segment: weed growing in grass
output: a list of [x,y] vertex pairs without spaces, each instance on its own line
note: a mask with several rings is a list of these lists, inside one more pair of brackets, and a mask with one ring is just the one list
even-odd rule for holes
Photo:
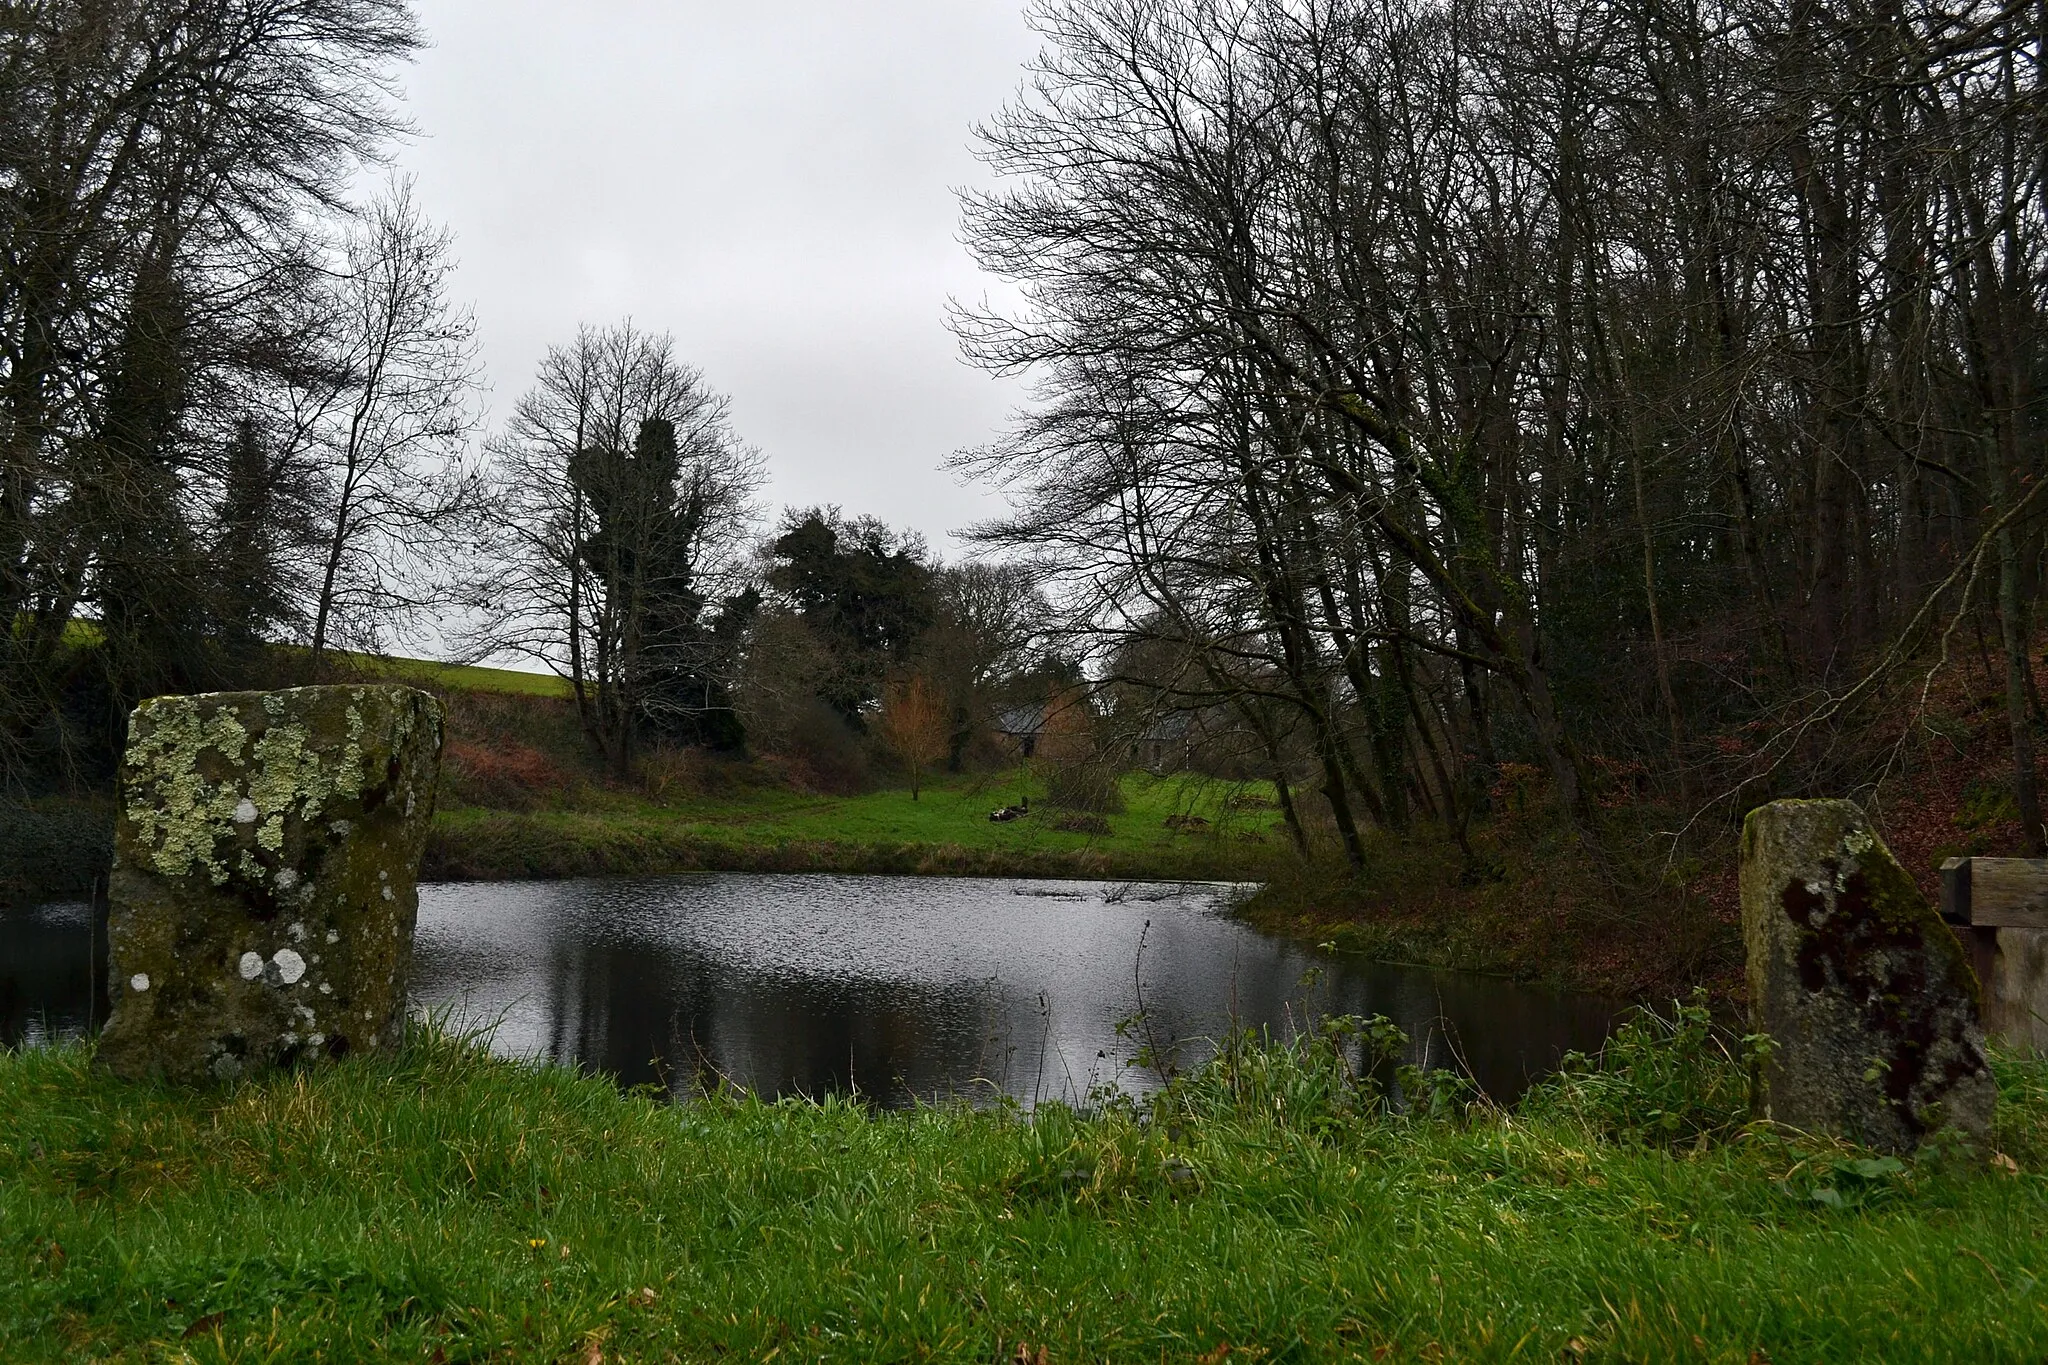
[[1337,1016],[1281,1042],[1248,1029],[1227,1035],[1208,1064],[1173,1079],[1151,1103],[1152,1114],[1171,1124],[1228,1120],[1266,1124],[1319,1138],[1333,1138],[1389,1116],[1394,1111],[1396,1089],[1433,1094],[1423,1072],[1403,1064],[1407,1036],[1384,1017]]
[[1568,1053],[1555,1077],[1534,1087],[1522,1103],[1525,1112],[1580,1121],[1605,1137],[1621,1140],[1673,1144],[1725,1136],[1752,1118],[1755,1075],[1771,1044],[1762,1035],[1735,1035],[1715,1023],[1703,992],[1695,994],[1690,1003],[1676,1004],[1670,1015],[1640,1008],[1612,1034],[1599,1054]]

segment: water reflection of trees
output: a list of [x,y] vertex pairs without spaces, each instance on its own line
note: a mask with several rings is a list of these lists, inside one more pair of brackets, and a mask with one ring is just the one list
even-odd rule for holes
[[681,1095],[724,1079],[767,1096],[859,1091],[887,1104],[948,1093],[990,1016],[988,992],[970,983],[937,988],[917,983],[853,981],[763,973],[738,967],[686,944],[596,942],[562,936],[551,941],[545,968],[546,1052],[608,1072],[627,1085],[652,1084]]
[[[1000,1090],[1024,1100],[1079,1096],[1099,1082],[1146,1089],[1158,1075],[1129,1065],[1140,1047],[1151,1043],[1180,1065],[1195,1065],[1232,1026],[1285,1036],[1322,1013],[1386,1014],[1413,1036],[1415,1060],[1467,1064],[1490,1094],[1509,1099],[1568,1047],[1596,1047],[1612,1020],[1610,1006],[1471,976],[1328,961],[1209,913],[1201,892],[1142,906],[1112,903],[1100,887],[1050,898],[1002,884],[873,879],[723,878],[471,889],[429,918],[427,998],[495,1001],[509,1022],[497,1046],[577,1063],[681,1096],[724,1077],[764,1096],[856,1091],[883,1104]],[[1140,1010],[1144,1019],[1120,1036],[1117,1025]]]
[[[456,1004],[471,1021],[506,1020],[497,1046],[579,1064],[681,1096],[723,1077],[765,1095],[857,1092],[886,1105],[953,1095],[1076,1098],[1096,1084],[1155,1085],[1157,1074],[1129,1065],[1148,1042],[1182,1065],[1195,1065],[1231,1026],[1283,1035],[1322,1013],[1387,1014],[1413,1037],[1413,1060],[1467,1067],[1492,1095],[1509,1099],[1568,1048],[1595,1048],[1615,1015],[1607,1001],[1545,993],[1485,977],[1328,961],[1204,913],[1199,900],[1113,905],[1100,893],[1019,900],[1010,886],[864,882],[853,910],[818,885],[731,879],[689,884],[564,883],[550,886],[435,888],[448,904],[424,916],[418,987],[425,1000]],[[96,935],[84,905],[0,915],[0,1046],[80,1036],[104,1016],[104,917]],[[857,965],[802,948],[790,925],[870,913],[887,896],[917,896],[953,910],[860,942],[875,953]],[[718,914],[722,897],[783,906],[777,955]],[[917,946],[1000,923],[1002,951],[943,962]],[[1118,1035],[1143,1002],[1144,1021]]]
[[105,1018],[104,947],[104,910],[96,923],[88,906],[64,904],[0,914],[0,1047],[83,1036]]

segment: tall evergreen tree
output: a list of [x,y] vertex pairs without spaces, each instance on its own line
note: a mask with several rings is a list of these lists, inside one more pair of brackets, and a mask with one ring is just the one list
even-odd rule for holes
[[932,573],[920,542],[911,536],[898,537],[875,518],[844,519],[835,508],[817,508],[786,514],[783,533],[771,544],[776,563],[768,575],[770,585],[783,594],[831,652],[836,666],[820,697],[853,728],[865,729],[864,714],[876,701],[886,669],[902,660],[933,620]]

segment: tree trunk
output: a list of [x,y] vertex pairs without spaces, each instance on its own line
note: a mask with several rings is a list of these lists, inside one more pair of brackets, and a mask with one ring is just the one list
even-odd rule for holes
[[2020,567],[2010,526],[1998,532],[1997,543],[2000,564],[1999,611],[2005,660],[2006,709],[2014,768],[2014,792],[2026,857],[2041,857],[2048,846],[2048,834],[2044,836],[2028,701],[2028,675],[2030,668],[2019,588]]

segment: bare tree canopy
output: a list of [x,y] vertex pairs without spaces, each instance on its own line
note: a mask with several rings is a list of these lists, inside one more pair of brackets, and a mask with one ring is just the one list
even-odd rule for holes
[[403,624],[427,602],[425,585],[468,518],[480,510],[480,475],[467,458],[476,415],[470,401],[478,375],[474,318],[447,298],[451,239],[422,216],[409,181],[396,181],[366,212],[344,243],[324,344],[325,370],[313,391],[301,396],[300,418],[309,462],[321,487],[319,510],[321,557],[309,645],[316,661],[338,626],[349,640],[374,648],[384,630]]
[[[265,500],[248,498],[247,475],[287,423],[280,394],[292,377],[318,365],[320,226],[343,212],[346,187],[401,126],[392,105],[394,71],[421,39],[403,0],[85,0],[11,5],[0,20],[0,619],[0,761],[64,759],[84,734],[116,733],[136,696],[208,682],[221,584],[204,549],[216,507],[244,520]],[[74,620],[96,615],[97,648],[75,650]],[[241,479],[239,503],[223,489]]]
[[1941,611],[1990,611],[2003,644],[2022,821],[2038,843],[2025,652],[2041,565],[2043,234],[2043,49],[2033,10],[1967,2],[1882,9],[1744,0],[1692,6],[1450,0],[1043,0],[1032,10],[1047,46],[1027,90],[980,132],[1005,188],[965,198],[966,236],[985,266],[1024,285],[1024,307],[957,317],[968,355],[993,371],[1029,373],[1041,400],[1009,438],[961,462],[1014,491],[1017,515],[980,531],[987,544],[1027,548],[1055,569],[1069,629],[1107,660],[1132,640],[1159,639],[1187,655],[1172,684],[1189,707],[1234,695],[1282,702],[1355,859],[1357,818],[1401,824],[1418,808],[1460,828],[1506,756],[1536,761],[1561,805],[1592,821],[1587,751],[1654,766],[1676,794],[1744,776],[1710,731],[1857,692],[1862,672]]

